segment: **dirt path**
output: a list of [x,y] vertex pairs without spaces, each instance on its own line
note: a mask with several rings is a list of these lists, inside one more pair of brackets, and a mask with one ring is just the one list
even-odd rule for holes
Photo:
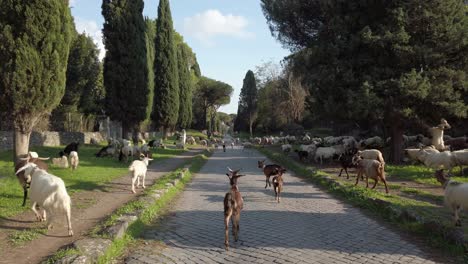
[[[40,223],[34,222],[35,218],[32,211],[28,211],[17,216],[0,220],[0,263],[38,263],[48,256],[54,253],[60,248],[86,236],[91,229],[95,226],[103,219],[124,204],[132,200],[142,193],[141,189],[137,189],[137,194],[132,194],[130,190],[130,178],[128,174],[92,191],[83,191],[72,195],[72,225],[74,233],[73,237],[67,237],[66,221],[57,222],[54,226],[54,229],[48,231],[46,235],[42,235],[38,238],[21,246],[12,246],[8,241],[8,236],[12,231],[19,230],[28,230],[34,228],[41,228],[45,227],[45,223]],[[196,150],[192,150],[178,156],[158,162],[153,162],[149,167],[146,179],[146,185],[149,186],[153,184],[156,179],[177,168],[194,156],[200,152]],[[58,220],[66,220],[61,216],[57,216]]]

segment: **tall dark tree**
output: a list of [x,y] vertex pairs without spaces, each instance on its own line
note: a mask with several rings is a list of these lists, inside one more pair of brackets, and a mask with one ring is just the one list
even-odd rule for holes
[[145,38],[145,23],[142,12],[144,5],[143,0],[104,0],[102,6],[102,13],[105,20],[103,30],[103,38],[106,49],[106,55],[104,59],[104,83],[106,90],[106,113],[114,120],[118,120],[122,122],[124,137],[131,131],[137,132],[140,122],[144,121],[146,116],[147,111],[149,90],[147,83],[148,68],[147,67],[147,52]]
[[467,81],[468,22],[463,1],[457,0],[409,1],[310,1],[262,0],[262,7],[273,34],[286,46],[296,53],[292,57],[308,86],[311,96],[310,105],[319,107],[322,111],[330,115],[339,114],[342,119],[357,120],[383,121],[387,125],[392,137],[392,160],[400,162],[402,151],[402,135],[408,121],[419,120],[423,123],[435,123],[442,117],[466,118],[468,114],[468,105],[466,101]]
[[15,131],[15,156],[25,155],[28,151],[30,135],[33,128],[42,117],[49,114],[59,104],[65,90],[66,71],[73,26],[68,1],[59,0],[39,1],[14,1],[0,0],[0,104],[9,112],[13,119]]
[[238,116],[245,116],[247,119],[250,135],[253,136],[253,123],[255,122],[257,115],[257,103],[258,99],[256,81],[254,74],[250,69],[246,74],[246,75],[243,81],[243,86],[241,90],[239,99]]
[[156,23],[156,27],[155,48],[156,52],[154,64],[155,84],[155,91],[153,113],[153,121],[162,131],[164,136],[168,135],[166,130],[174,128],[178,120],[179,102],[179,90],[177,64],[177,56],[174,43],[174,34],[173,25],[170,8],[168,0],[160,0],[158,8],[158,17]]
[[148,69],[147,82],[148,92],[149,90],[148,99],[148,103],[145,120],[143,125],[148,129],[151,121],[151,114],[153,109],[154,91],[154,65],[155,53],[156,53],[155,49],[154,44],[156,33],[156,21],[149,18],[145,18],[146,28],[146,36],[147,58],[147,65]]
[[181,128],[187,128],[190,126],[192,118],[192,94],[193,90],[191,77],[188,60],[188,51],[185,43],[178,44],[178,57],[177,55],[178,65],[179,87],[180,87],[179,96],[180,100],[179,113],[179,119],[178,123]]
[[96,106],[102,95],[102,90],[99,82],[102,72],[100,62],[98,57],[99,51],[92,38],[83,33],[75,36],[71,42],[66,77],[66,84],[65,93],[59,105],[53,112],[52,122],[54,128],[62,130],[64,125],[64,120],[67,113],[74,113],[81,112],[87,114],[94,114],[98,110]]

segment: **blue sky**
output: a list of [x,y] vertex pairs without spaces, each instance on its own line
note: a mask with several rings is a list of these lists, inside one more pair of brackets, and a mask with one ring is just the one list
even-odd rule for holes
[[[184,40],[188,43],[196,54],[203,75],[230,84],[234,89],[230,104],[222,107],[220,111],[231,113],[236,113],[239,94],[244,76],[249,69],[254,70],[256,66],[268,61],[278,62],[288,55],[289,51],[284,49],[271,35],[260,7],[260,1],[256,0],[170,0],[174,28],[184,36]],[[101,33],[103,21],[101,13],[101,0],[71,0],[70,4],[77,28],[79,32],[85,31],[95,40],[99,48],[103,49]],[[144,15],[152,18],[156,17],[159,0],[145,0]]]

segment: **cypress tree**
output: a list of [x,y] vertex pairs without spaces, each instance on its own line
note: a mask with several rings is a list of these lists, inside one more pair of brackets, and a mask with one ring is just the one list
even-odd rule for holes
[[243,81],[243,86],[240,93],[239,104],[238,111],[243,111],[243,113],[238,112],[238,116],[242,116],[244,115],[247,119],[250,135],[253,136],[253,122],[255,121],[257,112],[257,102],[258,100],[256,82],[254,74],[251,70],[248,70],[245,77]]
[[102,74],[100,62],[98,57],[99,51],[92,39],[84,33],[75,35],[71,43],[66,76],[66,84],[65,93],[58,107],[53,112],[53,127],[60,130],[64,130],[64,123],[65,115],[71,112],[75,113],[80,112],[88,114],[95,113],[96,101],[100,96],[96,93],[96,89],[100,89],[99,84],[100,75]]
[[140,122],[145,120],[147,110],[149,90],[147,83],[148,68],[147,67],[147,49],[145,39],[145,22],[142,13],[144,5],[143,0],[104,0],[102,6],[102,13],[105,19],[103,31],[103,37],[107,52],[104,61],[104,83],[106,91],[106,112],[112,119],[121,121],[125,139],[130,131],[137,132]]
[[49,114],[59,103],[64,94],[67,64],[70,43],[72,36],[72,21],[68,1],[59,0],[39,1],[12,1],[0,0],[0,99],[0,103],[13,118],[15,133],[15,156],[25,155],[28,151],[30,134],[33,128],[42,117]]
[[190,126],[192,118],[192,84],[188,61],[188,51],[184,43],[179,44],[177,60],[178,60],[179,85],[180,89],[179,97],[180,97],[179,115],[179,119],[178,123],[181,128],[187,128]]
[[155,52],[154,43],[156,32],[156,21],[149,18],[145,18],[146,28],[146,36],[147,58],[147,66],[148,70],[147,81],[147,85],[149,93],[148,94],[148,104],[144,123],[148,127],[151,120],[151,114],[153,109],[154,89],[154,66]]
[[176,54],[174,42],[174,32],[169,3],[169,0],[160,0],[158,8],[158,16],[156,26],[155,48],[156,52],[154,64],[155,82],[155,91],[153,113],[153,120],[156,126],[161,129],[165,137],[168,129],[174,128],[178,120],[179,102],[179,92]]

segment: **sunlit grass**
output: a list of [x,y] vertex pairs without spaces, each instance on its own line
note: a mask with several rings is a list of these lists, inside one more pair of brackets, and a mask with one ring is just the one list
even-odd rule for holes
[[[63,179],[66,185],[68,193],[71,194],[86,190],[103,190],[104,184],[122,176],[128,173],[128,167],[130,163],[119,162],[117,158],[112,158],[108,157],[102,158],[98,158],[93,155],[99,151],[100,147],[86,145],[79,148],[79,154],[80,162],[77,170],[73,171],[70,169],[63,169],[55,167],[48,161],[50,173]],[[23,195],[23,191],[13,171],[14,169],[12,159],[13,156],[12,151],[4,151],[0,153],[0,175],[5,176],[0,178],[0,217],[8,217],[19,213],[29,208],[29,203],[25,207],[21,207]],[[157,149],[153,151],[153,159],[158,160],[169,158],[184,152],[184,150],[170,149]],[[63,147],[35,147],[30,150],[38,152],[41,157],[57,157],[59,151],[63,150]]]

